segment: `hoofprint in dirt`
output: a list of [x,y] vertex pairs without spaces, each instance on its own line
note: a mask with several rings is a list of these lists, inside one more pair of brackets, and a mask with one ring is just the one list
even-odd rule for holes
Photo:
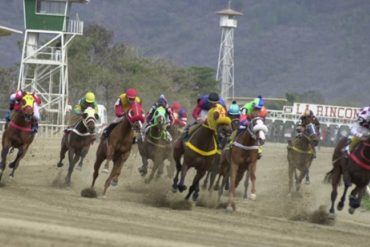
[[[301,196],[291,198],[287,197],[288,183],[288,166],[286,156],[286,145],[266,143],[263,155],[257,166],[257,177],[258,199],[254,201],[242,199],[242,185],[239,189],[238,208],[233,214],[220,209],[191,206],[191,210],[173,210],[168,205],[183,200],[183,195],[171,193],[171,180],[164,178],[147,186],[136,169],[141,165],[139,156],[128,160],[120,177],[119,184],[104,199],[101,195],[104,179],[100,180],[96,186],[98,193],[98,199],[80,198],[80,190],[89,186],[92,173],[96,144],[92,147],[82,170],[74,173],[73,182],[71,188],[61,188],[51,185],[61,171],[56,168],[60,138],[47,139],[37,138],[27,154],[15,180],[10,182],[4,175],[4,185],[0,189],[0,236],[1,246],[181,246],[340,246],[368,246],[370,227],[370,213],[359,209],[353,216],[348,214],[346,205],[343,211],[337,213],[337,217],[334,225],[314,224],[310,222],[311,213],[317,210],[321,205],[328,206],[330,202],[330,186],[321,183],[325,173],[331,169],[331,161],[332,149],[326,148],[319,150],[311,168],[311,184],[301,186]],[[201,197],[208,198],[208,192],[201,190]],[[228,200],[225,195],[222,200]],[[61,177],[65,175],[65,168]]]

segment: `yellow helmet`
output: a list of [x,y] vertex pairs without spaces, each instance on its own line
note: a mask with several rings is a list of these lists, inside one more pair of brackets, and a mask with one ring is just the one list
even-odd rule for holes
[[93,92],[87,92],[85,96],[85,100],[87,103],[91,103],[95,102],[95,96]]

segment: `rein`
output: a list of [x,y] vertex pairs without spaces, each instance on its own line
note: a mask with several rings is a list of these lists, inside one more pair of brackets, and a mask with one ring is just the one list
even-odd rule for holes
[[[201,155],[204,156],[211,156],[217,154],[221,154],[221,149],[220,151],[217,147],[217,144],[214,133],[213,135],[212,136],[214,144],[214,149],[209,151],[206,151],[202,150],[190,143],[191,138],[190,137],[189,141],[185,142],[185,146],[186,146],[190,149],[196,153]],[[215,132],[215,130],[207,125],[206,124],[202,124],[202,127],[204,127],[213,131],[214,132]],[[193,137],[197,131],[198,132],[201,129],[199,128],[200,129],[196,130],[191,137]]]

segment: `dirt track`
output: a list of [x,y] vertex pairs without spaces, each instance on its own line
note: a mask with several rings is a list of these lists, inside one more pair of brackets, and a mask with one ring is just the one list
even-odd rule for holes
[[[257,201],[237,199],[237,212],[230,213],[220,209],[193,206],[191,210],[173,210],[167,205],[182,200],[185,194],[171,194],[170,189],[171,181],[165,178],[146,186],[136,169],[141,165],[138,157],[131,157],[123,170],[118,187],[109,188],[106,198],[101,197],[102,185],[108,175],[100,174],[97,185],[99,195],[97,199],[80,198],[81,190],[90,185],[95,150],[91,149],[82,171],[74,171],[71,188],[62,188],[52,185],[54,180],[64,181],[66,165],[62,168],[63,174],[56,167],[59,149],[59,139],[43,139],[38,137],[17,171],[15,180],[10,181],[7,176],[9,168],[3,177],[4,185],[0,189],[0,246],[234,246],[369,246],[370,236],[370,212],[359,209],[352,216],[347,213],[347,201],[344,210],[338,213],[334,226],[310,223],[310,214],[318,209],[320,205],[329,205],[330,197],[330,186],[321,183],[325,173],[331,169],[330,161],[332,149],[323,147],[318,153],[318,158],[314,161],[311,171],[311,184],[302,186],[302,198],[289,199],[286,195],[287,187],[287,166],[285,145],[277,144],[266,144],[263,157],[257,167]],[[216,193],[211,197],[204,191],[201,195],[201,201],[207,201],[211,206],[215,205]]]

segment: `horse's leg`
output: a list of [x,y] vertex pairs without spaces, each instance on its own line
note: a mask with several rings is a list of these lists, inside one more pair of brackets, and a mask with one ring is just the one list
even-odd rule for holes
[[[167,174],[168,178],[172,179],[174,176],[175,171],[176,167],[176,163],[171,155],[168,158],[168,159],[170,163],[167,167]],[[170,152],[169,150],[168,152]]]
[[203,182],[202,189],[206,190],[205,189],[207,188],[208,180],[210,176],[211,172],[211,170],[209,170],[208,172],[207,170],[206,176]]
[[65,181],[66,185],[70,186],[71,182],[71,176],[74,169],[74,167],[77,162],[80,158],[80,152],[76,151],[77,150],[70,149],[68,153],[69,162],[69,166],[67,174],[65,178]]
[[[3,139],[3,145],[1,153],[0,171],[0,181],[2,176],[4,169],[5,171],[6,165],[6,160],[8,152],[9,152],[10,146],[9,144],[5,143],[5,142]],[[4,138],[4,134],[3,137]]]
[[110,175],[107,179],[105,183],[103,194],[104,195],[105,195],[108,188],[111,184],[113,180],[115,185],[117,185],[118,181],[118,178],[121,173],[122,168],[124,163],[125,163],[129,156],[130,152],[127,152],[122,155],[114,159],[113,162],[114,162],[112,170]]
[[361,206],[361,200],[363,195],[365,191],[365,186],[363,187],[356,186],[351,192],[349,199],[349,204],[350,208],[349,209],[349,213],[352,214],[356,211],[355,210]]
[[145,181],[145,183],[148,183],[146,184],[150,183],[153,178],[155,173],[158,169],[159,164],[158,160],[154,159],[153,162],[153,167],[149,176]]
[[57,162],[57,167],[62,167],[63,165],[63,163],[62,162],[65,157],[66,152],[68,151],[67,142],[67,138],[68,134],[64,134],[61,142],[60,159],[58,163]]
[[199,194],[199,182],[202,177],[203,177],[206,172],[205,170],[197,170],[197,172],[193,180],[193,182],[189,189],[187,196],[186,195],[185,199],[188,200],[193,192],[194,192],[193,199],[194,201],[198,198]]
[[100,145],[99,147],[96,154],[96,159],[94,164],[94,168],[93,179],[91,187],[94,187],[95,183],[96,180],[99,174],[99,170],[102,163],[106,158],[106,156],[104,152],[103,147],[102,149]]
[[250,177],[249,173],[250,173],[248,169],[246,172],[244,184],[244,193],[243,198],[246,199],[248,198],[247,193],[248,195],[249,180],[249,175]]
[[20,160],[24,157],[28,149],[29,145],[30,144],[26,144],[22,146],[18,149],[17,155],[15,159],[12,163],[9,164],[9,168],[12,168],[12,170],[10,174],[8,175],[13,178],[14,178],[15,172],[16,169],[18,168]]
[[289,181],[289,185],[288,194],[290,195],[292,191],[293,185],[293,178],[295,175],[295,168],[293,164],[292,165],[292,161],[288,160],[289,166],[288,173]]
[[148,158],[144,155],[141,155],[143,165],[139,168],[139,173],[142,174],[140,175],[144,177],[147,173],[148,162]]
[[235,201],[234,202],[235,195],[236,183],[236,179],[238,167],[238,166],[231,158],[230,175],[230,186],[229,195],[228,206],[231,206],[234,211],[236,210]]
[[216,177],[219,172],[221,166],[220,163],[221,158],[220,158],[221,156],[220,155],[216,155],[214,159],[214,164],[211,171],[210,178],[210,183],[208,189],[210,192],[212,188]]
[[81,152],[80,157],[80,161],[77,167],[76,168],[76,169],[81,170],[83,165],[83,162],[89,150],[90,146],[89,144],[88,146],[84,147]]
[[184,149],[181,140],[179,139],[180,140],[176,141],[174,146],[173,153],[173,157],[176,164],[176,172],[175,176],[173,180],[172,191],[176,193],[179,188],[178,185],[179,175],[182,169],[181,158],[184,152]]
[[[341,176],[340,171],[339,169],[336,169],[335,165],[333,169],[332,180],[332,184],[331,200],[331,204],[330,211],[329,209],[330,214],[334,215],[335,213],[335,209],[334,207],[338,192],[337,191]],[[345,191],[349,188],[345,189]],[[340,209],[338,208],[338,210],[342,210]],[[344,199],[343,202],[344,204]],[[339,207],[339,202],[338,205]],[[343,206],[342,207],[343,209]]]
[[[250,164],[248,172],[250,180],[251,180],[252,185],[250,198],[253,200],[257,199],[256,198],[256,165],[257,161],[254,161],[256,162]],[[247,191],[247,188],[246,189]]]
[[157,180],[161,177],[164,172],[164,159],[162,158],[163,159],[159,159],[155,162],[158,162],[158,168],[157,172],[156,179]]

